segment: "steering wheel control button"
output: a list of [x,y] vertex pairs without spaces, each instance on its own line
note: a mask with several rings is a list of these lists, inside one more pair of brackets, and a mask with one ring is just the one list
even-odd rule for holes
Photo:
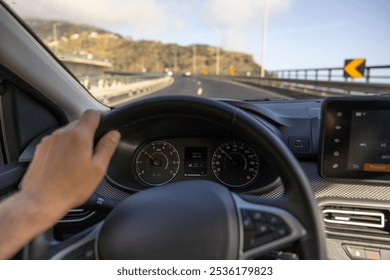
[[273,215],[269,215],[269,220],[270,224],[274,225],[278,225],[283,224],[283,221],[278,217]]
[[251,213],[251,218],[252,216],[253,220],[257,222],[262,221],[262,222],[266,221],[265,215],[263,213],[254,211],[249,212]]
[[254,223],[249,215],[246,210],[241,210],[241,213],[243,222],[244,230],[253,230],[254,228]]
[[268,225],[260,223],[257,223],[256,226],[257,226],[256,230],[256,234],[258,235],[262,235],[271,231],[273,229]]
[[260,246],[288,235],[291,231],[287,224],[279,217],[275,215],[259,211],[251,210],[241,210],[241,212],[244,230],[244,250],[248,250]]
[[284,224],[280,224],[275,227],[274,235],[279,238],[287,235],[291,232],[288,226]]

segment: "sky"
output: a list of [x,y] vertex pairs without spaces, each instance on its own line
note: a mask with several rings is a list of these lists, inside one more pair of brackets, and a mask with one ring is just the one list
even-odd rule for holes
[[[244,52],[252,54],[256,62],[261,64],[264,0],[83,0],[5,0],[22,18],[41,18],[55,20],[63,20],[97,26],[136,39],[156,40],[165,43],[176,43],[180,45],[203,44],[222,47],[223,49]],[[268,0],[268,22],[266,52],[266,69],[271,70],[331,67],[342,67],[346,58],[367,58],[366,66],[390,65],[390,0]]]

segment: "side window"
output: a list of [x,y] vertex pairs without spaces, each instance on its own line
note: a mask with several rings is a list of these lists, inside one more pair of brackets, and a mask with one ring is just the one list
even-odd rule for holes
[[63,124],[67,123],[66,115],[53,103],[44,97],[37,91],[11,72],[0,65],[0,159],[0,166],[7,164],[18,162],[20,156],[32,140],[43,134],[54,130]]

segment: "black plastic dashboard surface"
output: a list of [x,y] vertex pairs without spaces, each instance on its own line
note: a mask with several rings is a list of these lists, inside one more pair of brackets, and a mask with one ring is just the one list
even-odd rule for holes
[[[390,203],[390,183],[375,183],[358,180],[336,179],[329,180],[318,175],[317,162],[304,161],[300,163],[307,176],[312,186],[313,193],[316,199],[320,201],[332,200],[349,201],[354,201],[358,203],[381,202],[385,202]],[[100,196],[120,201],[128,197],[131,194],[117,188],[104,179],[99,185],[96,193]],[[266,198],[273,199],[283,196],[284,189],[282,184],[280,183],[279,187],[269,192],[261,195]]]
[[[313,189],[314,196],[319,200],[331,200],[335,199],[343,201],[355,201],[363,203],[367,203],[375,201],[380,202],[390,202],[390,184],[384,182],[380,183],[361,180],[357,179],[353,180],[345,179],[326,179],[321,177],[318,172],[318,165],[316,159],[318,150],[319,134],[319,125],[320,111],[322,102],[319,100],[309,101],[282,101],[250,102],[228,101],[230,104],[241,107],[263,121],[266,121],[271,128],[289,145],[289,139],[293,137],[309,139],[310,150],[306,152],[298,151],[290,147],[294,154],[301,160],[301,164],[308,177]],[[276,198],[283,195],[283,188],[282,183],[279,183],[279,187],[262,195],[269,198]],[[210,132],[209,136],[222,141],[224,140],[220,138],[215,138],[217,134],[221,135],[219,130],[215,135],[212,131],[202,130],[202,136]],[[113,193],[117,193],[115,197],[124,197],[121,190],[113,191],[113,187],[110,187]],[[107,189],[100,188],[96,191],[100,194],[106,194]],[[103,185],[107,186],[107,182]]]
[[[258,101],[254,102],[226,101],[245,110],[260,120],[267,122],[268,126],[284,140],[287,146],[291,137],[305,138],[309,140],[310,149],[306,152],[291,149],[298,158],[312,186],[314,195],[318,201],[328,201],[337,200],[358,203],[390,203],[390,183],[380,182],[370,182],[358,179],[328,179],[320,177],[318,170],[317,158],[319,138],[319,123],[321,104],[320,100],[298,101]],[[189,126],[188,120],[180,120],[182,127],[187,127],[183,131],[172,125],[171,120],[160,120],[157,124],[149,126],[147,132],[141,127],[134,127],[123,133],[124,142],[122,142],[116,156],[119,164],[115,164],[109,168],[119,167],[123,172],[127,172],[134,167],[134,159],[130,155],[147,142],[155,139],[182,138],[184,134],[189,138],[197,139],[202,138],[223,141],[227,139],[239,139],[239,136],[227,134],[223,129],[213,126],[209,127],[199,123],[193,123]],[[106,178],[100,184],[95,193],[99,196],[119,201],[126,198],[134,191],[142,190],[145,186],[136,181],[135,174],[131,174],[134,181],[129,185],[135,190],[129,190],[118,188],[117,184]],[[283,195],[283,187],[281,181],[278,188],[263,195],[269,198],[276,198]],[[35,145],[31,145],[25,150],[30,150],[29,155],[33,155]],[[31,158],[23,158],[23,162],[31,161]]]

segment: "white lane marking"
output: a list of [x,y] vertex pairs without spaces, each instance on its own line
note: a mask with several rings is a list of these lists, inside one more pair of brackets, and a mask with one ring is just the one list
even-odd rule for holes
[[218,79],[210,77],[203,77],[203,79],[208,80],[210,80],[224,83],[233,84],[233,85],[242,87],[246,88],[265,94],[270,95],[274,97],[284,99],[291,100],[296,99],[291,97],[290,97],[273,92],[269,90],[263,89],[258,87],[243,83],[230,80],[222,79]]
[[203,83],[200,81],[198,81],[197,84],[199,86]]
[[202,95],[203,89],[200,87],[199,87],[197,93],[197,95],[200,95],[198,96]]

